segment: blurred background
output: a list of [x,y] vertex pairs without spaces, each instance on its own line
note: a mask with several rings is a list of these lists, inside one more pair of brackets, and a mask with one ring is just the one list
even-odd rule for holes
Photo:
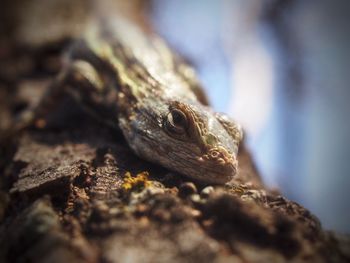
[[349,146],[350,126],[349,82],[350,78],[350,33],[349,3],[345,1],[251,0],[214,1],[206,0],[153,0],[151,10],[153,23],[158,32],[196,67],[200,78],[207,90],[211,103],[217,111],[225,112],[241,123],[246,131],[246,139],[265,182],[270,186],[279,188],[287,197],[302,204],[319,217],[325,228],[350,233],[350,150]]

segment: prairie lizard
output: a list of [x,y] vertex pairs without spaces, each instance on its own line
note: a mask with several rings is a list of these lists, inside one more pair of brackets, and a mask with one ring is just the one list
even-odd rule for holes
[[237,172],[238,167],[237,160],[238,147],[243,135],[240,126],[223,114],[217,113],[207,106],[207,101],[193,70],[180,57],[173,53],[161,39],[150,32],[146,32],[129,21],[118,18],[119,19],[91,23],[81,38],[75,42],[65,56],[63,70],[54,83],[34,114],[38,118],[42,112],[47,112],[48,105],[55,103],[57,94],[67,93],[71,95],[89,112],[98,118],[121,130],[128,144],[139,157],[158,164],[197,180],[207,183],[221,184],[230,180]]

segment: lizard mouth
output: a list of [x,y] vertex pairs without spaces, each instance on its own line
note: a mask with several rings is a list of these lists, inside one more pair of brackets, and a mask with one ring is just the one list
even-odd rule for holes
[[213,147],[200,157],[198,159],[202,165],[205,171],[210,172],[214,176],[208,181],[218,182],[229,181],[237,172],[237,168],[238,164],[236,159],[234,155],[230,154],[224,147],[220,146],[216,147]]

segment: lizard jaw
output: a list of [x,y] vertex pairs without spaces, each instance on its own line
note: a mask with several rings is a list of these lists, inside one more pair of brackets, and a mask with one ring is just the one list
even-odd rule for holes
[[207,151],[207,152],[197,159],[207,171],[216,175],[215,179],[212,181],[217,183],[226,182],[233,178],[237,171],[238,163],[234,155],[230,154],[223,146],[217,146],[219,147],[214,147]]

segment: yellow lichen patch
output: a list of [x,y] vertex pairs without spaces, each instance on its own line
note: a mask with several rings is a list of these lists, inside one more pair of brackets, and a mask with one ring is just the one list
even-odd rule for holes
[[125,191],[139,190],[150,186],[151,185],[151,181],[148,180],[149,174],[149,173],[145,171],[140,173],[139,173],[135,176],[137,177],[133,177],[130,172],[126,172],[124,176],[123,183],[121,187]]

